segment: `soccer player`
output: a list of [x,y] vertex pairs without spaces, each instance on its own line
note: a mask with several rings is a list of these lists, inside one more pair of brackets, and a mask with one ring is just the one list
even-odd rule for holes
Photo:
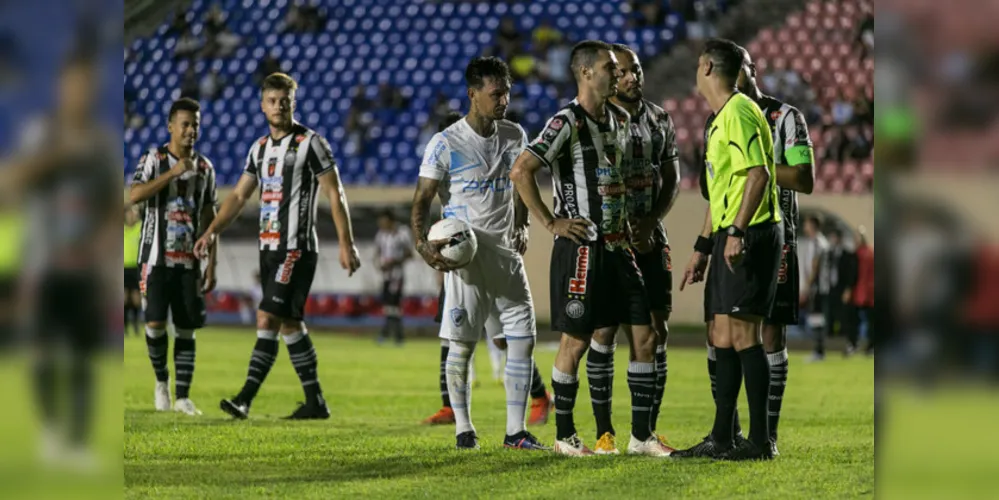
[[124,320],[126,324],[126,328],[131,325],[133,333],[139,336],[140,314],[142,308],[140,290],[140,274],[138,266],[142,227],[136,206],[131,205],[124,209],[124,217],[123,246],[124,268],[123,272],[125,293],[124,302]]
[[319,381],[317,356],[303,320],[305,307],[317,266],[319,245],[316,229],[316,216],[320,191],[328,197],[339,240],[339,264],[351,276],[361,266],[354,240],[346,197],[340,181],[339,173],[328,142],[317,133],[294,120],[297,82],[285,73],[274,73],[264,79],[261,86],[261,109],[269,123],[269,135],[260,138],[249,150],[244,171],[232,194],[226,198],[215,220],[195,246],[198,252],[204,252],[236,217],[256,187],[260,186],[260,269],[263,295],[257,315],[257,338],[244,386],[234,398],[221,400],[220,408],[235,419],[245,419],[256,395],[276,359],[279,333],[288,347],[289,356],[303,387],[305,401],[287,418],[294,420],[327,419],[330,415]]
[[[656,337],[655,367],[656,379],[651,424],[655,432],[667,376],[667,324],[672,306],[672,268],[667,235],[662,221],[675,201],[679,185],[679,167],[675,128],[669,114],[655,104],[643,99],[644,76],[639,56],[626,45],[616,44],[612,46],[623,72],[616,95],[610,101],[624,109],[631,115],[629,150],[623,162],[625,182],[628,190],[628,212],[636,250],[636,261],[643,277],[652,315],[652,327]],[[587,356],[587,373],[592,404],[597,425],[597,442],[593,450],[599,454],[617,454],[616,437],[611,420],[611,411],[616,331],[598,330],[593,336]]]
[[134,175],[129,197],[131,204],[146,203],[139,257],[148,353],[156,377],[155,406],[157,411],[170,411],[167,320],[170,313],[175,330],[174,356],[176,400],[173,405],[174,410],[191,415],[201,415],[189,396],[194,373],[196,350],[195,331],[206,324],[206,308],[204,295],[215,287],[216,251],[217,245],[213,244],[205,257],[205,269],[202,275],[202,261],[194,254],[194,245],[200,230],[213,222],[217,200],[215,171],[209,159],[194,149],[199,136],[201,116],[199,102],[183,97],[172,104],[168,117],[169,143],[157,148],[152,148],[140,159]]
[[770,445],[774,455],[778,455],[777,446],[778,428],[784,393],[788,378],[787,326],[799,324],[799,264],[797,258],[797,222],[799,218],[798,193],[812,194],[815,172],[813,146],[804,116],[798,109],[763,93],[757,83],[757,68],[747,50],[740,46],[743,60],[738,82],[738,89],[757,103],[763,112],[773,138],[773,154],[782,217],[784,240],[778,272],[776,296],[772,312],[763,322],[762,337],[770,368],[770,390],[768,414]]
[[397,345],[402,345],[403,339],[403,332],[401,312],[401,303],[403,294],[404,276],[404,263],[411,258],[413,244],[408,229],[398,224],[391,210],[387,209],[378,215],[379,230],[375,238],[376,261],[379,269],[383,275],[382,300],[383,311],[385,316],[385,323],[377,341],[381,343],[393,336]]
[[[547,122],[546,128],[515,164],[510,176],[532,215],[556,236],[551,261],[551,299],[554,329],[561,333],[561,342],[553,370],[552,385],[555,395],[557,435],[554,449],[557,453],[573,456],[593,455],[577,434],[572,414],[579,386],[578,368],[595,332],[611,336],[621,325],[635,348],[627,376],[632,395],[632,430],[628,453],[665,457],[671,452],[652,432],[651,415],[656,392],[655,341],[644,284],[632,251],[628,225],[624,159],[628,151],[630,129],[628,112],[608,102],[616,94],[622,74],[612,47],[602,41],[582,41],[573,48],[570,59],[579,95]],[[555,194],[555,214],[543,203],[535,175],[542,167],[551,169]]]
[[[705,224],[685,273],[684,284],[701,281],[710,256],[711,269],[705,293],[708,314],[713,318],[709,334],[717,362],[716,421],[709,437],[693,448],[675,452],[674,457],[706,456],[730,460],[773,459],[768,427],[769,363],[760,339],[763,321],[772,312],[777,286],[778,270],[784,241],[769,125],[758,105],[736,88],[744,57],[738,45],[728,40],[715,39],[707,42],[698,62],[697,87],[715,114],[706,141],[706,179],[710,202]],[[750,411],[750,437],[735,447],[734,416],[742,376],[745,382]]]
[[[456,422],[456,448],[461,449],[478,449],[478,439],[470,414],[469,361],[488,320],[497,320],[507,344],[506,386],[507,416],[505,447],[532,450],[546,450],[526,428],[525,419],[536,333],[534,309],[522,258],[518,251],[527,226],[527,211],[515,209],[516,199],[508,175],[514,161],[527,144],[526,134],[520,126],[504,119],[509,103],[511,79],[507,64],[496,57],[477,57],[465,68],[470,108],[466,116],[432,138],[426,149],[414,199],[411,224],[418,252],[431,267],[444,272],[444,314],[439,337],[449,341],[446,374],[447,387]],[[427,216],[432,200],[438,195],[442,198],[444,217],[462,219],[475,231],[479,244],[477,254],[468,266],[458,269],[439,253],[445,241],[427,241]]]

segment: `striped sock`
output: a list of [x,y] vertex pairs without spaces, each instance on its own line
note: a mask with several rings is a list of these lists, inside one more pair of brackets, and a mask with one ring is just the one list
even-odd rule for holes
[[632,436],[639,441],[646,441],[652,434],[651,417],[656,385],[655,363],[630,362],[628,373],[628,384],[632,394]]
[[770,439],[776,442],[778,434],[778,428],[783,398],[787,382],[789,370],[788,351],[785,349],[775,353],[771,353],[767,354],[770,367],[769,408],[768,407],[769,421],[769,435]]
[[195,368],[196,347],[195,338],[193,330],[177,330],[178,336],[174,344],[175,390],[177,399],[184,399],[188,398]]
[[659,345],[656,349],[655,362],[656,384],[651,420],[652,429],[654,432],[657,428],[657,423],[662,403],[668,373],[666,345]]
[[612,403],[614,366],[613,361],[616,344],[602,345],[591,339],[591,344],[587,356],[586,369],[592,406],[596,424],[597,439],[608,433],[616,435],[612,422]]
[[526,430],[525,425],[525,420],[532,375],[534,340],[533,336],[521,338],[507,336],[507,358],[505,368],[505,385],[507,401],[507,423],[506,430],[507,436],[515,436]]
[[318,377],[318,362],[316,353],[308,333],[303,331],[283,336],[287,346],[290,359],[303,387],[307,404],[323,404],[322,392]]
[[574,374],[566,374],[553,367],[552,379],[551,383],[555,399],[556,427],[558,440],[566,439],[577,433],[574,423],[573,411],[579,387],[579,382],[578,377]]
[[530,391],[531,398],[536,399],[544,399],[547,395],[547,389],[544,381],[537,366],[534,362],[533,366],[532,383]]
[[167,383],[169,379],[169,371],[167,362],[168,348],[168,337],[165,329],[156,329],[146,326],[146,339],[148,355],[152,365],[157,382]]
[[475,430],[470,418],[471,392],[469,385],[469,369],[471,356],[475,346],[474,342],[468,343],[451,341],[446,366],[446,376],[448,389],[455,416],[456,428],[456,435]]
[[279,350],[279,345],[277,339],[277,332],[264,330],[260,330],[257,334],[257,340],[251,358],[244,386],[235,400],[246,405],[251,404],[274,364]]
[[450,408],[451,404],[449,396],[446,375],[446,364],[449,352],[450,341],[444,340],[441,343],[439,379],[439,385],[442,401],[442,406],[445,408]]

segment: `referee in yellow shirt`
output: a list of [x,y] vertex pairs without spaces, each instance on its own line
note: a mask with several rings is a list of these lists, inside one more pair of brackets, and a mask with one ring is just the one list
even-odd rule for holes
[[138,267],[138,258],[142,226],[135,206],[131,206],[125,209],[124,238],[123,248],[124,260],[124,286],[125,290],[124,307],[124,317],[127,332],[129,325],[136,336],[140,336],[140,328],[141,322],[140,313],[142,309],[140,290],[140,273]]
[[[692,448],[674,453],[673,457],[708,457],[729,460],[757,460],[773,458],[768,429],[769,365],[761,340],[763,319],[770,315],[774,304],[781,251],[784,244],[770,128],[759,106],[750,98],[735,89],[743,59],[741,50],[733,41],[712,40],[707,42],[698,63],[697,88],[716,115],[706,135],[706,177],[709,196],[709,208],[704,227],[685,275],[684,285],[701,281],[710,260],[705,301],[707,312],[714,319],[709,335],[716,354],[717,373],[716,415],[712,432],[703,442]],[[750,411],[750,437],[735,444],[733,422],[741,381],[744,376]]]

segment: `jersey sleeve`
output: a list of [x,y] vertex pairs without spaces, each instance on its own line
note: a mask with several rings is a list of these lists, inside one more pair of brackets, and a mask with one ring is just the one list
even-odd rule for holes
[[660,161],[664,164],[679,159],[676,128],[672,119],[668,113],[664,113],[660,118],[660,122],[665,132],[665,141]]
[[217,181],[215,169],[211,162],[204,160],[206,163],[206,176],[205,189],[203,197],[203,207],[209,206],[213,207],[217,207]]
[[257,147],[263,147],[256,143],[248,152],[243,172],[245,175],[249,175],[259,180],[260,171],[256,161],[257,151]]
[[813,144],[810,137],[808,127],[803,114],[795,108],[791,108],[791,112],[784,116],[781,126],[782,132],[778,137],[783,137],[785,141],[784,148],[784,155],[788,165],[793,166],[812,163],[813,159]]
[[727,137],[729,141],[729,150],[733,172],[740,172],[755,167],[768,166],[768,160],[761,134],[769,134],[769,127],[764,120],[761,113],[755,113],[751,107],[756,105],[747,101],[734,110],[726,124]]
[[544,130],[536,139],[527,146],[526,150],[532,153],[540,159],[550,168],[559,158],[563,151],[563,147],[571,136],[571,125],[569,122],[568,117],[563,114],[558,114],[548,121]]
[[337,165],[333,155],[331,147],[328,141],[318,134],[314,134],[310,140],[309,145],[309,159],[308,163],[310,171],[316,178],[337,169]]
[[442,180],[447,175],[450,168],[450,149],[448,142],[444,133],[437,133],[431,139],[426,147],[418,176],[435,180]]
[[157,155],[154,149],[143,155],[139,160],[133,175],[132,182],[134,184],[144,184],[150,182],[155,176],[157,161]]

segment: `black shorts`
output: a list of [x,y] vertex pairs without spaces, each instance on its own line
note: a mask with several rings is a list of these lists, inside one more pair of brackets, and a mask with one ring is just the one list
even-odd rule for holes
[[607,250],[603,242],[590,242],[578,245],[567,239],[560,238],[555,241],[551,259],[550,284],[553,329],[558,332],[580,335],[589,335],[598,329],[622,325],[651,325],[649,304],[644,283],[633,254],[629,249]]
[[124,268],[123,276],[124,278],[124,289],[127,291],[139,291],[140,273],[138,268]]
[[767,317],[771,315],[776,294],[778,274],[783,244],[783,233],[779,224],[766,223],[749,227],[744,238],[745,251],[743,259],[735,266],[734,271],[730,270],[724,256],[725,247],[728,237],[724,231],[718,231],[713,236],[714,244],[705,293],[707,320],[717,315],[730,315],[734,314]]
[[140,286],[142,291],[144,315],[147,322],[165,322],[168,318],[168,312],[172,314],[173,325],[181,329],[200,329],[206,324],[206,304],[201,288],[202,283],[200,269],[193,269],[158,267],[145,267]]
[[101,300],[100,277],[89,273],[64,272],[54,271],[42,278],[39,284],[36,307],[38,339],[45,347],[55,343],[66,344],[73,348],[73,354],[81,354],[90,352],[99,346],[106,331],[105,324],[106,320],[104,304]]
[[646,294],[649,302],[649,306],[652,311],[672,311],[672,264],[669,244],[663,243],[657,243],[653,250],[644,254],[636,252],[635,259],[644,281]]
[[797,249],[790,245],[784,244],[782,252],[782,256],[778,270],[777,285],[774,304],[771,314],[765,320],[765,324],[778,325],[797,325],[799,321],[799,293],[800,287]]
[[403,294],[403,288],[404,282],[402,278],[397,279],[387,279],[383,281],[381,300],[383,306],[389,306],[398,307],[401,305]]
[[292,250],[283,252],[277,251],[261,251],[259,257],[262,292],[262,299],[258,309],[283,319],[302,320],[304,316],[306,303],[309,296],[317,265],[318,257],[317,253]]
[[444,288],[442,285],[439,294],[439,299],[437,311],[434,321],[439,324],[442,323],[444,304],[445,299],[444,294]]

